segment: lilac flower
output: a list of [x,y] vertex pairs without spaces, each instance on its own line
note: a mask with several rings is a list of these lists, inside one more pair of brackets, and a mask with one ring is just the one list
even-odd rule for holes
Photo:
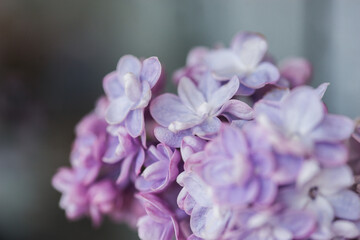
[[267,131],[254,123],[245,124],[242,131],[234,127],[224,125],[220,130],[219,135],[206,144],[196,137],[184,137],[182,144],[182,151],[185,163],[184,167],[185,171],[179,175],[177,181],[183,188],[180,193],[177,200],[179,207],[191,216],[190,226],[195,236],[206,239],[214,239],[228,232],[228,223],[233,217],[234,211],[244,208],[250,204],[260,207],[270,206],[275,200],[279,186],[291,183],[295,180],[303,159],[296,156],[280,154],[273,151]]
[[176,71],[173,76],[173,81],[177,84],[180,82],[181,78],[186,77],[192,80],[196,83],[200,82],[201,80],[208,71],[208,68],[206,64],[205,58],[209,51],[210,50],[204,47],[194,47],[189,53],[186,60],[186,66]]
[[[218,116],[226,113],[240,119],[253,119],[253,110],[246,104],[237,100],[230,100],[235,93],[238,87],[238,81],[235,76],[227,83],[222,85],[209,76],[201,81],[198,87],[188,78],[181,79],[178,88],[178,96],[171,94],[164,94],[154,99],[150,107],[150,111],[152,116],[161,126],[165,127],[170,131],[155,131],[155,136],[163,142],[172,147],[179,147],[183,136],[190,135],[196,135],[205,139],[210,138],[219,130],[221,121],[219,120]],[[169,139],[165,139],[167,134],[174,135]]]
[[147,155],[144,166],[146,167],[142,173],[137,179],[135,183],[137,189],[143,192],[158,192],[163,190],[171,183],[175,180],[179,172],[178,168],[178,164],[180,160],[180,153],[176,150],[172,151],[169,147],[164,144],[158,144],[156,148],[154,146],[150,146],[147,152]]
[[[73,146],[70,157],[70,161],[73,167],[78,169],[77,171],[83,175],[84,183],[88,184],[92,182],[97,176],[99,172],[101,167],[101,163],[102,155],[105,150],[106,138],[106,127],[107,125],[104,119],[100,114],[101,114],[102,105],[98,104],[95,111],[87,115],[77,124],[76,129],[76,139],[73,144]],[[103,100],[101,100],[97,103],[103,103]]]
[[327,166],[335,166],[342,165],[347,159],[348,153],[342,142],[350,137],[354,127],[352,121],[348,118],[343,116],[328,114],[320,98],[322,97],[322,89],[315,89],[303,86],[296,88],[277,102],[262,100],[255,104],[256,117],[258,122],[273,132],[274,137],[273,142],[280,152],[292,152],[305,155],[313,154],[319,162]]
[[104,78],[103,86],[110,103],[106,113],[106,119],[109,124],[118,124],[123,123],[131,136],[136,137],[140,136],[144,131],[144,108],[147,107],[151,97],[151,88],[155,86],[161,75],[161,65],[157,58],[155,57],[148,58],[141,62],[135,57],[131,55],[125,55],[119,61],[116,71],[111,73]]
[[90,187],[88,191],[89,207],[89,212],[92,219],[95,225],[99,226],[102,221],[104,215],[110,214],[115,210],[117,198],[119,193],[113,181],[108,180],[104,180],[94,184]]
[[302,58],[290,58],[292,59],[287,59],[280,63],[280,68],[279,66],[281,78],[285,79],[289,84],[291,88],[307,84],[309,81],[312,74],[312,67],[310,63],[306,60]]
[[[145,240],[151,240],[155,239],[164,240],[172,240],[174,236],[178,240],[186,239],[186,237],[190,234],[185,223],[186,223],[186,215],[179,209],[174,209],[169,203],[164,196],[157,196],[152,194],[138,193],[138,198],[142,201],[146,211],[147,215],[140,218],[138,222],[138,232],[140,239]],[[175,200],[171,197],[170,201]]]
[[302,209],[314,214],[317,218],[317,230],[312,236],[313,239],[329,239],[332,237],[331,226],[335,217],[346,220],[353,221],[360,219],[360,197],[352,191],[347,189],[353,185],[354,181],[350,168],[346,165],[334,168],[329,168],[321,169],[316,161],[307,161],[303,166],[297,181],[296,186],[292,186],[285,188],[280,191],[279,200],[288,206],[297,209]]
[[75,170],[68,168],[60,168],[54,176],[52,180],[52,184],[54,188],[62,193],[62,196],[60,202],[60,207],[65,210],[67,218],[71,220],[76,220],[84,216],[88,213],[88,208],[87,187],[83,183],[81,174]]
[[243,240],[268,239],[274,240],[283,239],[307,239],[315,229],[316,225],[313,216],[305,212],[289,209],[283,209],[276,207],[272,207],[272,208],[260,210],[250,209],[244,210],[239,212],[233,223],[233,231],[228,235],[233,236],[227,239],[245,239]]
[[218,80],[227,80],[237,75],[240,81],[238,94],[245,95],[250,95],[254,93],[254,90],[262,87],[267,84],[274,83],[279,80],[280,75],[278,69],[271,63],[263,60],[266,55],[267,49],[268,48],[267,43],[263,36],[255,33],[246,32],[238,34],[233,38],[230,49],[219,49],[211,51],[206,57],[206,60],[209,67]]

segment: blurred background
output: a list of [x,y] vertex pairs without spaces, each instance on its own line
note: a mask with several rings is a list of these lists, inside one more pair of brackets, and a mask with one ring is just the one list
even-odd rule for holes
[[165,66],[169,77],[174,70],[184,65],[187,52],[193,47],[199,45],[211,46],[222,41],[226,46],[237,31],[248,30],[260,32],[267,37],[271,53],[279,60],[292,56],[301,56],[310,60],[314,66],[313,87],[325,81],[331,84],[324,98],[331,112],[353,117],[360,116],[360,1],[355,0],[337,1],[300,1],[278,0],[267,1],[253,0],[244,1],[188,0],[176,1],[156,0],[152,1],[138,0],[106,0],[100,1],[78,0],[47,1],[41,0],[0,0],[0,239],[137,239],[137,235],[124,225],[117,225],[106,220],[99,229],[93,229],[89,220],[85,219],[75,222],[69,222],[58,205],[60,195],[51,186],[51,178],[58,167],[69,164],[68,156],[74,135],[73,128],[83,115],[91,110],[97,98],[103,93],[102,86],[102,77],[113,70],[121,56],[128,53],[146,57],[156,55]]

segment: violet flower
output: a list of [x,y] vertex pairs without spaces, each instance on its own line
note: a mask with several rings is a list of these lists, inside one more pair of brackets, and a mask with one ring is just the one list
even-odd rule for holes
[[82,217],[87,215],[88,211],[88,207],[87,188],[85,184],[83,184],[82,174],[73,169],[67,168],[60,168],[57,173],[53,177],[52,182],[52,186],[57,190],[62,193],[60,201],[60,208],[64,209],[66,213],[67,218],[71,220],[76,220]]
[[223,238],[226,239],[235,239],[254,240],[267,239],[271,240],[288,239],[307,239],[315,229],[316,225],[313,216],[308,213],[291,209],[282,209],[276,206],[271,208],[260,210],[248,209],[240,212],[235,220],[232,224],[235,225],[231,228],[235,229],[231,233],[229,238]]
[[285,60],[281,62],[279,67],[280,71],[281,78],[286,80],[288,83],[290,88],[293,88],[299,86],[304,85],[308,83],[312,74],[312,67],[310,63],[305,59],[301,58],[291,58]]
[[91,218],[93,221],[94,225],[99,226],[102,221],[104,215],[111,214],[115,210],[116,206],[117,199],[119,192],[116,187],[113,181],[107,180],[103,180],[96,183],[91,186],[88,191],[89,207],[89,211]]
[[181,78],[186,77],[192,80],[196,83],[200,82],[201,80],[208,71],[208,68],[206,64],[205,58],[209,51],[210,50],[204,47],[196,47],[192,49],[191,49],[186,59],[186,66],[176,71],[173,76],[173,81],[177,84],[180,82]]
[[155,86],[161,75],[161,65],[156,57],[147,58],[143,62],[131,55],[124,55],[119,61],[116,71],[109,74],[104,78],[103,86],[106,94],[109,99],[110,103],[106,113],[106,121],[110,124],[118,124],[123,123],[131,136],[137,137],[144,133],[144,108],[147,107],[151,97],[151,88]]
[[151,145],[147,151],[147,156],[144,165],[146,167],[145,169],[135,182],[136,188],[142,192],[158,192],[163,190],[171,183],[175,180],[179,172],[178,168],[178,164],[180,160],[180,153],[176,150],[172,150],[164,144],[158,144],[157,147],[152,146]]
[[208,65],[215,77],[219,80],[227,80],[231,78],[235,75],[239,78],[240,82],[238,94],[245,95],[250,95],[254,93],[255,89],[258,89],[268,84],[274,83],[279,80],[280,75],[276,66],[269,62],[262,60],[265,58],[268,46],[264,37],[259,34],[248,32],[238,34],[233,38],[230,49],[220,49],[214,50],[207,54],[206,59]]
[[304,155],[308,155],[313,154],[317,160],[326,166],[335,166],[342,165],[347,159],[348,153],[342,142],[350,137],[354,127],[352,120],[344,116],[328,114],[321,100],[322,94],[322,88],[318,89],[314,89],[306,86],[302,86],[294,89],[287,95],[277,102],[273,102],[266,100],[262,100],[255,104],[256,117],[258,122],[273,132],[274,137],[273,142],[280,152],[291,152]]
[[[221,86],[219,83],[209,76],[201,80],[198,87],[188,78],[181,78],[178,88],[178,96],[171,94],[164,94],[154,99],[151,104],[150,109],[151,114],[156,121],[163,127],[168,129],[160,131],[155,130],[155,136],[161,141],[172,147],[179,147],[183,136],[190,135],[195,135],[207,139],[212,137],[219,130],[221,122],[218,116],[227,113],[239,119],[253,119],[253,110],[246,104],[237,100],[230,100],[236,92],[239,84],[236,77],[232,78],[229,82]],[[165,138],[170,135],[169,139]]]
[[[187,236],[190,235],[186,222],[186,215],[179,209],[175,209],[169,205],[169,201],[168,201],[163,197],[151,194],[140,193],[136,196],[143,202],[147,214],[139,219],[138,224],[138,233],[141,240],[151,240],[155,239],[164,240],[171,240],[175,238],[177,240],[181,240],[186,239]],[[170,198],[171,202],[176,199]],[[170,196],[172,193],[170,190]]]
[[334,168],[329,168],[321,169],[316,161],[307,161],[303,166],[299,175],[296,186],[291,186],[281,190],[279,196],[279,201],[290,207],[297,209],[305,210],[316,215],[318,228],[312,236],[313,239],[329,239],[332,237],[331,226],[335,217],[338,218],[351,221],[355,221],[360,219],[360,200],[359,196],[349,189],[354,183],[354,179],[350,168],[346,165]]

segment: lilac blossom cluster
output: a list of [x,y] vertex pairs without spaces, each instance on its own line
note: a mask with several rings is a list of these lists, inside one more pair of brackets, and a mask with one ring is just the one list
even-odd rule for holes
[[310,80],[312,69],[308,61],[300,58],[287,59],[278,65],[270,55],[266,39],[260,34],[245,31],[234,37],[229,47],[208,48],[198,47],[190,51],[185,66],[174,73],[173,81],[177,86],[177,94],[160,92],[165,80],[163,68],[156,56],[141,60],[131,55],[123,56],[119,61],[116,70],[105,77],[103,83],[105,94],[97,103],[95,109],[81,120],[76,129],[76,136],[70,158],[71,168],[60,168],[53,178],[53,185],[61,194],[60,207],[64,209],[68,218],[72,220],[90,216],[94,225],[99,226],[105,216],[117,221],[125,222],[136,229],[141,240],[228,240],[355,239],[360,237],[360,123],[343,116],[329,113],[322,99],[329,84],[325,83],[315,88],[306,85]]

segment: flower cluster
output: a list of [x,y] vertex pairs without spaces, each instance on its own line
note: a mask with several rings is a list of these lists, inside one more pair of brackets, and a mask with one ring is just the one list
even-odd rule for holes
[[223,47],[213,48],[197,47],[190,51],[185,66],[174,73],[173,81],[177,86],[177,94],[169,93],[159,94],[164,78],[162,65],[156,57],[141,59],[128,55],[121,58],[115,71],[104,77],[103,85],[106,95],[99,100],[94,111],[87,115],[76,127],[76,138],[70,158],[71,168],[61,168],[53,178],[53,186],[62,193],[60,207],[64,209],[68,218],[73,220],[89,216],[97,227],[106,215],[116,221],[124,221],[138,230],[139,237],[144,240],[230,240],[351,239],[360,237],[360,123],[346,117],[329,113],[322,99],[329,84],[325,83],[315,88],[304,85],[309,82],[312,71],[311,65],[305,59],[297,58],[288,59],[277,65],[268,52],[266,39],[258,33],[244,32],[236,35],[228,48]]

